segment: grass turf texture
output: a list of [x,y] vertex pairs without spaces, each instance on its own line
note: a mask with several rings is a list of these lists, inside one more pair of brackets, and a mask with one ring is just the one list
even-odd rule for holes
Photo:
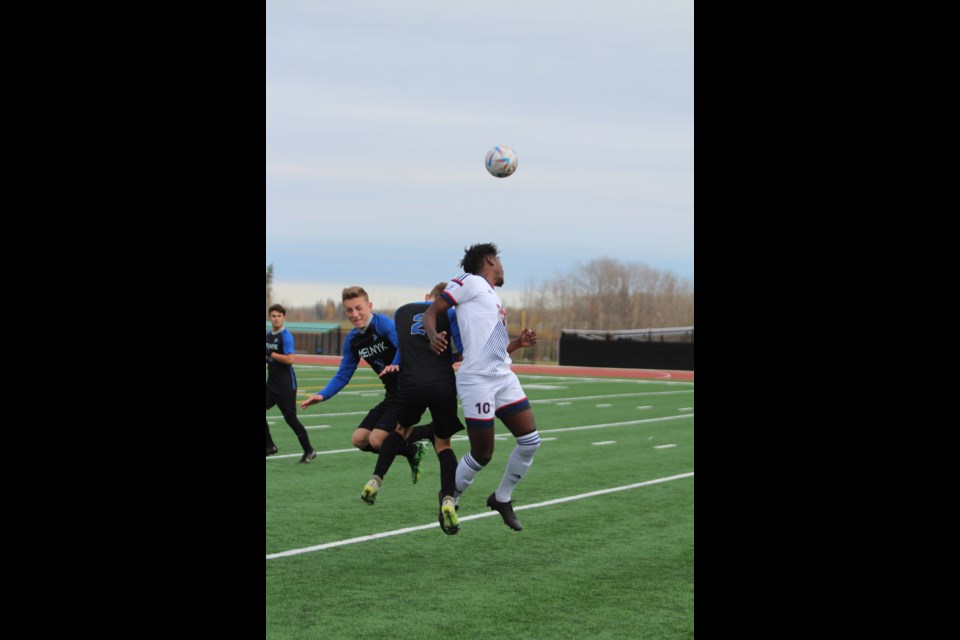
[[[498,420],[495,456],[460,501],[461,534],[446,537],[438,527],[265,561],[267,638],[673,638],[694,636],[694,481],[692,477],[516,512],[525,529],[514,533],[497,516],[462,521],[472,514],[491,513],[484,500],[496,487],[515,441]],[[529,473],[514,492],[515,507],[637,483],[694,471],[694,417],[556,432],[551,430],[690,415],[693,407],[693,383],[521,375],[543,442]],[[281,455],[296,456],[266,461],[266,550],[269,554],[437,522],[439,467],[432,451],[424,460],[424,477],[412,486],[406,458],[398,458],[387,475],[375,506],[365,505],[358,497],[377,460],[374,454],[352,451],[319,456],[307,465],[295,464],[301,451],[291,431],[274,408],[266,414]],[[350,450],[350,434],[368,409],[382,397],[382,386],[370,371],[359,370],[344,392],[299,414],[318,451]],[[336,369],[326,367],[296,367],[302,398],[319,389]],[[458,459],[469,449],[466,439],[452,443]]]

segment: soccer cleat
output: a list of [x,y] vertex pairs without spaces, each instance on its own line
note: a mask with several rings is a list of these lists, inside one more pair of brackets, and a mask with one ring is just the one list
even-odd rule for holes
[[458,505],[455,504],[454,499],[450,496],[446,496],[441,503],[439,517],[439,521],[441,528],[446,535],[456,535],[460,530],[460,526],[458,520],[457,511]]
[[304,464],[308,463],[316,457],[317,453],[314,449],[305,452],[301,458],[297,463]]
[[411,470],[411,478],[414,485],[418,482],[422,475],[421,463],[428,449],[429,445],[427,441],[419,441],[412,444],[416,449],[415,453],[408,459]]
[[364,502],[370,505],[374,504],[382,483],[382,479],[375,475],[374,474],[364,487],[360,496]]
[[266,456],[269,456],[277,453],[278,452],[278,448],[274,445],[272,446],[267,446],[266,449]]
[[506,502],[497,502],[495,492],[487,498],[487,504],[491,509],[499,512],[505,524],[514,530],[519,531],[523,528],[515,514],[512,505],[512,501]]

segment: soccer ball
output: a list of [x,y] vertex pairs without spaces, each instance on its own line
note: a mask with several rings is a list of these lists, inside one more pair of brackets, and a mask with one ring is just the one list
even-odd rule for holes
[[516,154],[510,147],[501,145],[493,148],[486,154],[485,165],[488,172],[495,177],[500,178],[508,177],[514,173],[518,164],[518,159]]

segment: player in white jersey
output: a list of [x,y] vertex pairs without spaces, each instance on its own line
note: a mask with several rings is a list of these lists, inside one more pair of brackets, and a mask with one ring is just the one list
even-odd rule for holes
[[456,471],[457,498],[471,485],[477,473],[492,459],[494,448],[494,419],[499,417],[516,439],[517,445],[511,453],[499,486],[487,499],[487,505],[501,514],[505,524],[517,531],[522,529],[512,507],[513,489],[529,469],[540,443],[532,410],[516,376],[510,368],[512,361],[508,353],[536,343],[536,331],[524,328],[519,338],[510,340],[507,330],[506,313],[494,287],[503,285],[503,269],[496,244],[486,243],[468,247],[461,263],[465,273],[451,280],[441,296],[424,312],[423,325],[434,352],[441,353],[447,347],[448,337],[445,331],[437,332],[437,316],[456,306],[463,351],[463,361],[458,371],[456,385],[466,420],[471,450],[461,458]]

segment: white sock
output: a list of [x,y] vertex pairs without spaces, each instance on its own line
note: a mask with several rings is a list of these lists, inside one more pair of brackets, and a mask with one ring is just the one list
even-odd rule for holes
[[461,457],[456,470],[455,480],[456,488],[454,496],[457,500],[469,487],[472,483],[476,475],[484,466],[476,462],[469,451]]
[[510,455],[500,484],[496,490],[495,497],[498,502],[510,502],[513,490],[532,465],[534,455],[540,445],[539,433],[535,430],[529,434],[521,436],[516,439],[517,445]]

